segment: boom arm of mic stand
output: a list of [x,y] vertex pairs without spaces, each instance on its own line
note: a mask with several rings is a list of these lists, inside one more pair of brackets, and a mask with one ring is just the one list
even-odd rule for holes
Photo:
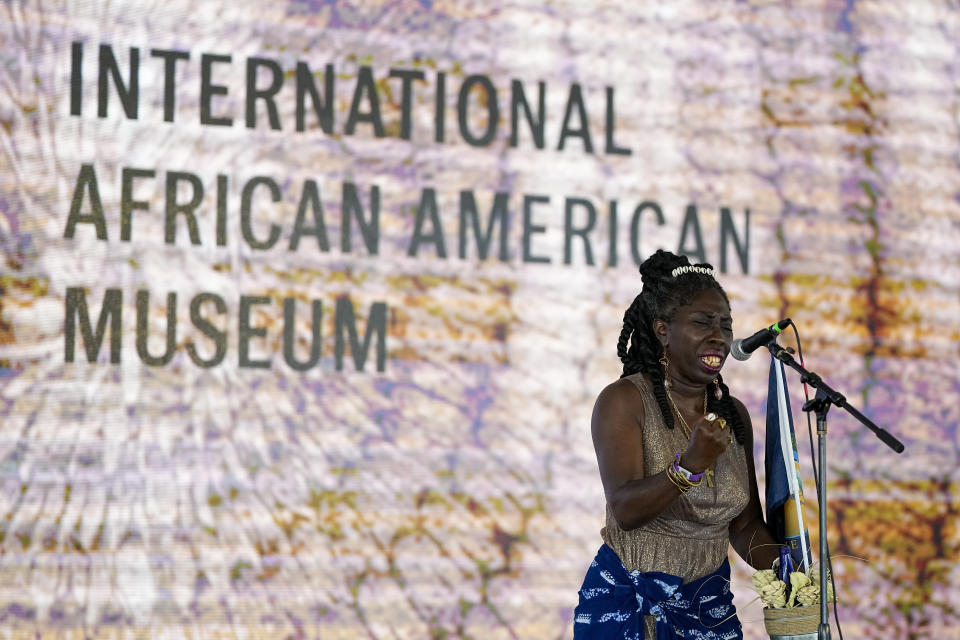
[[807,370],[795,360],[789,352],[774,341],[772,341],[766,345],[772,356],[799,373],[802,381],[821,391],[827,402],[845,410],[858,420],[862,424],[869,429],[886,445],[897,453],[902,453],[905,445],[886,430],[877,426],[857,409],[849,404],[844,396],[827,385],[820,376]]

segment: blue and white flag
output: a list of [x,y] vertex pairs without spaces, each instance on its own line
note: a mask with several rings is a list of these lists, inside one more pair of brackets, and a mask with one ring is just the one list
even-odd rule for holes
[[795,569],[804,570],[811,566],[810,542],[804,515],[804,502],[797,449],[783,363],[771,357],[767,396],[765,461],[766,483],[766,507],[767,521],[777,539],[790,547]]

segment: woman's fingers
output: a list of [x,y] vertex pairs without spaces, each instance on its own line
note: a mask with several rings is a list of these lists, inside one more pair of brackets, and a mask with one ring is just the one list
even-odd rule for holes
[[717,423],[720,430],[724,430],[726,428],[727,424],[725,419],[712,412],[705,414],[705,419],[710,423]]
[[715,413],[711,412],[705,416],[705,420],[715,428],[714,434],[722,440],[724,435],[726,436],[726,443],[730,445],[733,441],[732,433],[728,430],[726,421],[723,417],[717,416]]
[[727,432],[723,435],[728,435],[727,423],[725,419],[712,412],[711,412],[704,415],[704,420],[708,427],[708,432],[717,435],[721,432]]

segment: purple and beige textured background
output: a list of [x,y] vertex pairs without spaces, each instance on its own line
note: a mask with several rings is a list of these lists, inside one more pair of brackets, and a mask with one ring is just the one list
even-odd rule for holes
[[[0,5],[0,488],[0,638],[569,638],[577,588],[600,541],[603,499],[588,428],[593,399],[620,372],[614,351],[623,311],[641,286],[629,251],[630,213],[646,199],[662,205],[664,225],[644,217],[640,250],[677,249],[685,208],[698,206],[707,260],[720,264],[720,207],[730,207],[739,233],[750,209],[749,272],[734,259],[721,279],[731,298],[737,335],[790,315],[801,328],[807,363],[907,444],[904,455],[893,454],[839,410],[831,413],[829,529],[846,638],[960,638],[960,445],[960,6],[951,1],[688,2],[295,2],[217,1],[97,2],[9,0]],[[298,336],[307,341],[306,299],[324,301],[323,360],[306,373],[283,363],[280,302],[260,307],[254,323],[269,330],[254,354],[274,361],[269,369],[238,368],[236,317],[240,295],[299,298]],[[107,288],[123,291],[122,363],[64,360],[64,292],[79,285],[96,313]],[[334,370],[332,314],[341,295],[349,295],[362,319],[376,300],[389,305],[387,370]],[[510,192],[509,261],[457,257],[458,197],[471,188],[485,212],[497,191]],[[295,130],[293,76],[297,61],[336,68],[335,135]],[[489,147],[470,148],[456,130],[455,92],[468,74],[487,75],[498,90],[501,123]],[[126,119],[114,94],[107,118],[96,117],[96,57],[99,44],[111,44],[126,71],[130,46],[141,50],[140,118]],[[244,127],[244,61],[253,55],[276,60],[288,75],[278,99],[283,130]],[[192,339],[209,348],[190,323],[189,300],[199,291],[215,292],[227,301],[228,354],[222,365],[202,370],[186,356]],[[190,246],[182,220],[175,245],[163,243],[164,177],[169,170],[196,173],[208,194],[198,210],[202,245]],[[340,183],[357,183],[367,207],[372,184],[381,190],[380,252],[339,249]],[[284,190],[281,203],[257,200],[255,227],[280,224],[285,238],[270,251],[252,251],[239,236],[240,186],[253,175],[273,176]],[[178,293],[178,349],[168,366],[148,367],[136,356],[134,295],[151,292],[151,350],[162,350],[167,292]],[[547,149],[536,150],[525,128],[515,149],[509,145],[509,92],[514,78],[533,94],[538,80],[547,83]],[[296,251],[286,249],[303,183],[310,178],[320,185],[333,250],[322,253],[308,236]],[[63,236],[80,165],[96,168],[110,237],[98,241],[90,224]],[[586,198],[597,206],[593,267],[575,243],[573,265],[563,261],[564,197]],[[368,123],[342,134],[360,64],[373,68],[387,136],[376,139]],[[203,52],[234,56],[216,72],[230,94],[215,101],[217,112],[236,118],[232,128],[199,125],[200,61]],[[406,255],[422,188],[436,188],[448,258],[428,246]],[[767,363],[758,357],[726,368],[727,381],[762,428]],[[158,177],[136,183],[150,211],[136,211],[131,242],[119,239],[120,170],[151,167]],[[570,84],[582,85],[595,149],[587,154],[578,138],[556,150]],[[162,121],[163,67],[150,48],[191,52],[178,69],[176,123]],[[388,77],[390,68],[423,69],[427,81],[415,84],[412,140],[400,139],[399,81]],[[533,244],[549,265],[521,261],[523,194],[548,196],[534,214],[546,230]],[[734,559],[734,588],[748,639],[765,637],[742,560]],[[616,88],[616,143],[633,150],[630,156],[603,154],[604,88]],[[72,42],[84,42],[83,114],[70,116],[70,52]],[[213,243],[216,175],[228,175],[228,243]],[[436,72],[447,72],[446,142],[433,142]],[[610,199],[619,201],[618,267],[607,264]],[[799,414],[801,457],[809,458]],[[475,103],[474,131],[486,125]],[[803,393],[793,378],[795,412]]]

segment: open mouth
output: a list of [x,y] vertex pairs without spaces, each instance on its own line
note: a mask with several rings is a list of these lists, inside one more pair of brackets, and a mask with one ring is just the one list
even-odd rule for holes
[[722,356],[716,355],[707,355],[699,357],[701,361],[710,368],[715,369],[719,368],[723,360]]

